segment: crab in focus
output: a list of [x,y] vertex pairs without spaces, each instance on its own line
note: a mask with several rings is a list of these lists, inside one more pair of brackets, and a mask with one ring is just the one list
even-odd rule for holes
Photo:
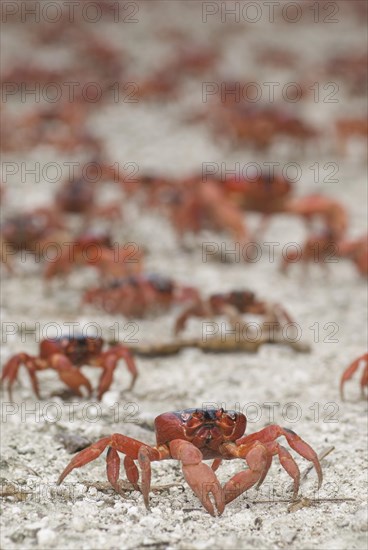
[[368,386],[368,353],[366,353],[356,359],[347,367],[342,376],[340,382],[340,395],[342,400],[344,400],[344,386],[347,381],[351,379],[362,363],[364,364],[364,366],[361,377],[360,382],[361,393],[361,397],[364,398],[364,387]]
[[124,359],[128,370],[132,377],[129,389],[132,389],[138,374],[134,359],[128,348],[120,344],[110,347],[103,352],[104,339],[97,337],[75,337],[63,336],[59,338],[42,340],[40,344],[40,351],[39,356],[32,356],[22,352],[11,357],[4,366],[1,378],[1,383],[6,381],[10,400],[12,400],[12,387],[17,378],[19,367],[24,364],[29,374],[33,390],[36,396],[40,399],[39,386],[36,372],[48,369],[56,370],[60,378],[70,389],[74,395],[82,396],[81,388],[85,387],[90,396],[92,392],[92,387],[89,381],[81,371],[81,366],[86,365],[102,368],[102,372],[98,386],[97,394],[99,401],[112,384],[115,369],[120,359]]
[[[147,509],[149,505],[149,497],[151,478],[151,462],[170,459],[180,460],[185,479],[204,507],[211,515],[222,514],[226,505],[256,484],[258,488],[264,480],[270,468],[273,456],[278,455],[281,464],[294,482],[294,499],[298,494],[300,482],[300,472],[297,464],[289,451],[276,441],[280,436],[284,436],[291,448],[313,464],[317,472],[319,487],[322,482],[322,469],[317,455],[313,449],[294,432],[276,425],[271,425],[253,434],[244,436],[247,419],[242,413],[221,409],[188,409],[180,411],[164,413],[155,418],[156,446],[151,446],[129,437],[116,433],[103,438],[77,454],[66,467],[58,479],[59,485],[74,468],[78,468],[94,460],[108,447],[107,458],[107,478],[114,489],[121,494],[119,483],[120,459],[118,452],[125,454],[124,467],[128,479],[135,489],[141,491]],[[221,487],[215,472],[223,460],[230,460],[238,458],[245,460],[249,468],[236,474]],[[213,459],[212,468],[201,461]],[[136,459],[140,468],[140,474],[137,466]],[[142,477],[138,486],[139,475]]]

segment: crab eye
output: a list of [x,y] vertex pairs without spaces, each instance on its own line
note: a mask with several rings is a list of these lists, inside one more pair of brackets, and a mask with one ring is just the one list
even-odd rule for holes
[[185,423],[191,416],[191,414],[189,413],[182,413],[181,416],[182,419]]

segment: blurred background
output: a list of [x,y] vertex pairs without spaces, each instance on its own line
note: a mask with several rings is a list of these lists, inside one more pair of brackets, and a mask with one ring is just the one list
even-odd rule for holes
[[[30,305],[38,310],[37,319],[53,306],[41,300],[45,284],[54,283],[64,303],[88,290],[137,273],[157,273],[185,285],[204,286],[213,292],[244,283],[268,294],[269,281],[278,280],[284,247],[290,240],[300,246],[330,246],[334,257],[337,242],[346,261],[334,267],[349,278],[366,272],[365,205],[366,191],[366,90],[367,83],[366,24],[366,2],[310,2],[306,0],[292,3],[206,2],[83,2],[77,5],[42,2],[7,2],[3,4],[2,93],[2,232],[5,273],[31,275],[33,293],[26,302],[17,291],[18,277],[6,280],[12,292],[6,296],[7,310],[25,312]],[[102,246],[106,259],[81,257],[81,246]],[[61,291],[55,278],[69,274],[69,284]],[[121,259],[105,251],[115,245],[123,247]],[[276,259],[270,257],[268,241],[275,242]],[[67,257],[71,246],[75,257]]]
[[[313,236],[337,240],[362,236],[365,212],[360,212],[366,196],[366,88],[367,84],[366,25],[366,2],[313,2],[305,0],[293,3],[205,2],[160,1],[55,3],[41,2],[5,2],[3,6],[2,91],[2,153],[3,235],[7,247],[5,265],[19,261],[17,251],[25,249],[31,252],[19,270],[38,275],[48,253],[41,250],[36,266],[32,258],[35,248],[49,242],[58,243],[56,252],[47,251],[53,260],[60,244],[85,237],[134,245],[147,270],[187,278],[189,264],[203,268],[203,242],[214,243],[217,252],[235,243],[272,239],[281,244],[291,236],[301,247],[308,235],[304,221],[311,223]],[[276,272],[267,260],[234,267],[232,273]],[[211,265],[215,288],[224,274]],[[315,194],[322,198],[304,203],[292,202]],[[191,272],[199,285],[208,277]],[[60,267],[49,267],[51,279]],[[72,285],[87,286],[77,278]],[[96,281],[88,269],[87,280]]]

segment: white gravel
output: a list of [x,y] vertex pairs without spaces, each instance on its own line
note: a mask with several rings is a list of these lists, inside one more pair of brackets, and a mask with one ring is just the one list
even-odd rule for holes
[[[67,401],[49,395],[64,388],[52,370],[40,374],[42,400],[35,400],[24,369],[14,391],[14,404],[2,393],[1,479],[3,490],[12,483],[19,495],[2,497],[1,542],[3,550],[40,548],[62,550],[155,548],[159,549],[365,549],[367,544],[367,404],[359,399],[358,377],[346,387],[347,401],[341,403],[337,389],[342,370],[366,348],[366,283],[349,264],[341,261],[331,266],[329,278],[315,265],[307,279],[296,265],[285,278],[276,270],[283,245],[291,241],[303,243],[306,228],[297,220],[282,216],[275,217],[263,240],[277,242],[275,263],[271,263],[263,246],[261,261],[253,264],[203,263],[200,241],[227,242],[225,237],[205,233],[194,240],[192,252],[182,252],[168,223],[152,213],[143,218],[124,205],[125,225],[117,230],[117,237],[142,243],[148,249],[147,270],[160,272],[199,287],[205,294],[247,286],[266,299],[282,303],[300,325],[302,339],[311,343],[311,354],[299,354],[284,346],[263,346],[257,354],[205,354],[191,348],[174,357],[137,360],[140,375],[134,392],[124,391],[130,381],[123,366],[117,369],[112,387],[100,403],[77,398]],[[295,430],[319,452],[332,445],[336,449],[323,461],[324,483],[318,492],[315,473],[311,471],[301,488],[302,495],[320,501],[289,514],[290,481],[276,458],[260,492],[253,489],[227,506],[221,518],[209,517],[184,481],[178,462],[154,463],[150,512],[145,510],[141,494],[128,491],[121,498],[106,485],[104,457],[72,473],[59,488],[55,481],[71,457],[57,437],[64,432],[80,434],[93,441],[116,431],[154,445],[153,417],[166,411],[199,406],[207,403],[244,410],[248,417],[248,434],[272,421]],[[313,75],[314,67],[329,55],[361,49],[366,40],[365,28],[346,8],[349,2],[339,2],[338,24],[312,23],[305,19],[294,25],[260,23],[222,23],[218,16],[202,24],[200,2],[140,2],[137,25],[101,25],[100,29],[129,53],[136,75],[171,53],[160,31],[175,27],[199,42],[217,44],[222,52],[219,73],[261,82],[273,79],[286,82]],[[111,161],[137,163],[142,171],[153,169],[181,175],[200,169],[202,162],[262,162],[266,160],[248,150],[230,151],[214,141],[204,125],[183,125],[186,114],[201,107],[201,80],[187,79],[185,95],[170,103],[114,104],[97,109],[90,122],[95,132],[106,140]],[[56,281],[47,295],[40,277],[40,266],[29,260],[16,262],[16,276],[4,276],[2,288],[2,319],[5,324],[1,363],[20,350],[36,355],[38,338],[48,323],[78,322],[82,330],[88,322],[96,322],[109,338],[117,321],[121,337],[127,338],[131,330],[124,319],[97,312],[93,307],[79,308],[81,290],[97,281],[90,271],[74,272],[65,286]],[[342,85],[338,105],[308,100],[296,104],[296,110],[327,131],[323,148],[309,148],[302,155],[289,144],[273,147],[266,161],[299,162],[303,174],[296,193],[323,192],[344,202],[350,216],[349,235],[361,234],[366,226],[366,163],[361,142],[352,143],[346,158],[337,158],[331,127],[335,118],[343,113],[365,114],[363,99],[350,98]],[[24,183],[17,175],[8,178],[5,212],[47,203],[56,188],[46,181]],[[291,48],[301,56],[299,73],[276,72],[254,63],[253,52],[261,43]],[[4,55],[5,66],[18,58],[37,60],[37,52],[23,50],[28,43],[28,27],[10,26],[4,30],[8,46]],[[169,340],[177,309],[156,319],[137,322],[139,342]],[[67,160],[50,148],[38,148],[20,158],[8,155],[3,161],[46,162]],[[338,183],[314,183],[312,165],[317,162],[322,167],[328,162],[338,163]],[[217,473],[222,483],[244,466],[239,460],[222,465]],[[198,335],[202,323],[192,320],[185,336]],[[98,373],[86,366],[85,371],[95,385]],[[259,222],[255,216],[246,217],[252,228]],[[295,458],[303,471],[307,464],[300,456]],[[11,325],[17,328],[16,335],[9,334]]]

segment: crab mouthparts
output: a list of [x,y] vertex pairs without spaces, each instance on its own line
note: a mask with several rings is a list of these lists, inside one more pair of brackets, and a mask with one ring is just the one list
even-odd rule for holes
[[217,427],[214,423],[206,423],[200,427],[197,434],[203,437],[208,441],[212,439],[216,434],[219,431]]

